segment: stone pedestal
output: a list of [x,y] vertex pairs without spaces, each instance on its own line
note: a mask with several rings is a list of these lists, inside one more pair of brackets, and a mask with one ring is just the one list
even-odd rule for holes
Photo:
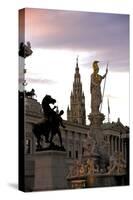
[[98,174],[96,175],[85,175],[84,177],[80,178],[81,177],[73,178],[73,176],[70,180],[69,178],[69,187],[72,188],[76,189],[81,188],[86,188],[103,187],[107,187],[118,186],[129,185],[129,182],[126,181],[126,175],[115,175],[111,176],[113,175],[102,174]]
[[35,163],[31,155],[27,155],[24,162],[25,166],[24,164],[24,190],[22,191],[29,192],[33,191],[34,187],[34,183],[35,169]]
[[113,175],[100,174],[98,175],[92,176],[88,176],[86,180],[86,185],[88,188],[101,187],[109,187],[116,186],[129,185],[126,182],[125,177],[126,179],[125,175],[118,175],[120,176],[116,175],[112,176]]
[[101,126],[103,123],[103,121],[105,118],[104,114],[100,113],[90,113],[90,115],[88,117],[90,121],[90,130],[89,135],[95,140],[98,145],[100,145],[102,142],[104,138],[103,135],[102,127]]
[[55,151],[49,150],[50,151],[37,152],[35,156],[34,163],[35,163],[34,172],[34,191],[43,190],[50,190],[65,189],[67,188],[66,173],[66,152],[59,151]]
[[100,113],[90,113],[89,117],[88,115],[90,122],[90,127],[89,136],[88,140],[92,139],[94,146],[93,144],[92,149],[89,153],[88,151],[88,157],[89,159],[94,161],[94,167],[98,165],[99,166],[99,170],[105,170],[106,167],[108,162],[108,155],[106,142],[104,140],[104,136],[102,128],[103,121],[105,118],[104,114]]
[[99,112],[100,113],[90,113],[88,117],[90,121],[90,126],[97,127],[101,126],[103,122],[103,121],[105,118],[104,114],[103,114]]

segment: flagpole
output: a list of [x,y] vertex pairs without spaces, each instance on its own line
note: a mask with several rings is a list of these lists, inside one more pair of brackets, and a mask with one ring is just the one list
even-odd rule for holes
[[108,124],[110,122],[109,117],[109,111],[108,114]]
[[110,115],[110,109],[109,102],[109,98],[107,99],[108,111],[108,122],[110,122],[109,113]]

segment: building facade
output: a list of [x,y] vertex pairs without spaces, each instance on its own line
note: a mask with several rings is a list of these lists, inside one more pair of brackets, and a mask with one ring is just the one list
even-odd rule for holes
[[[89,132],[89,125],[86,125],[86,120],[85,99],[84,92],[83,92],[80,72],[79,71],[78,59],[77,57],[74,78],[73,86],[70,98],[70,108],[68,105],[67,112],[67,119],[63,122],[66,128],[60,127],[61,131],[63,144],[65,148],[67,153],[67,157],[68,161],[72,161],[72,160],[81,158],[84,153],[84,148]],[[121,152],[125,160],[127,157],[127,153],[129,145],[129,128],[121,123],[119,118],[117,122],[108,123],[104,123],[102,129],[103,127],[104,138],[108,145],[108,151],[109,155],[112,155],[116,152]],[[41,105],[37,100],[31,97],[25,97],[25,154],[34,154],[36,151],[36,139],[32,131],[33,125],[39,122],[43,119],[43,115]],[[59,142],[58,136],[55,136],[54,141],[57,145]]]
[[[80,160],[85,157],[86,145],[89,137],[90,126],[86,124],[85,97],[82,88],[82,84],[80,75],[79,71],[78,60],[77,58],[73,85],[73,89],[70,96],[70,109],[68,106],[67,113],[67,120],[63,120],[63,124],[64,124],[66,128],[60,127],[63,145],[66,151],[63,158],[61,158],[61,154],[59,159],[65,159],[59,163],[64,163],[62,169],[66,168],[66,172],[72,166],[75,161]],[[24,101],[24,126],[24,150],[25,154],[24,158],[25,166],[25,170],[24,174],[25,180],[25,190],[27,191],[40,190],[41,187],[48,189],[47,186],[48,182],[42,186],[44,179],[46,178],[44,174],[44,164],[51,163],[49,155],[46,156],[47,152],[37,152],[37,140],[33,132],[33,126],[43,120],[43,113],[41,105],[37,100],[32,97],[25,96]],[[113,156],[117,153],[121,153],[123,161],[127,163],[127,167],[129,168],[129,127],[122,125],[119,118],[117,122],[107,123],[103,123],[102,128],[104,136],[104,141],[105,139],[108,148],[107,149],[109,157]],[[53,142],[59,146],[59,140],[58,135],[55,135]],[[57,185],[61,186],[65,188],[70,187],[66,185],[65,187],[60,182],[57,184],[48,187],[53,188]],[[53,164],[58,164],[58,160],[57,155],[51,155],[54,156],[53,161],[56,157],[57,162],[52,164],[50,169],[52,170]],[[46,148],[45,138],[42,142],[42,146]],[[58,175],[56,182],[60,176],[60,170],[54,174]],[[43,153],[47,158],[45,162]],[[51,175],[49,175],[48,179],[51,180]],[[64,185],[66,181],[65,177],[64,183]],[[47,176],[47,172],[45,170],[46,174]],[[42,159],[42,161],[39,160]]]
[[[67,154],[66,154],[68,159],[72,160],[76,159],[81,158],[84,151],[84,146],[87,138],[89,127],[90,126],[75,123],[64,120],[63,123],[64,124],[66,128],[60,128],[61,130],[63,144],[66,150]],[[42,119],[43,121],[43,116],[42,112],[41,105],[37,100],[30,98],[25,98],[25,123],[25,153],[28,154],[35,154],[36,152],[36,139],[33,133],[32,128],[33,130],[33,125],[40,122]],[[58,136],[55,136],[54,141],[54,143],[59,144],[59,141]],[[43,145],[45,146],[45,142]]]
[[[66,157],[68,161],[70,164],[76,159],[81,159],[84,154],[84,147],[85,147],[89,132],[89,125],[85,125],[75,122],[73,122],[66,120],[63,121],[65,128],[60,127],[61,131],[63,144],[66,150]],[[121,152],[123,156],[123,159],[126,160],[127,158],[128,151],[129,145],[129,127],[123,125],[120,121],[120,119],[119,118],[117,122],[108,123],[104,123],[103,126],[104,139],[108,144],[108,151],[109,155],[113,155],[116,152]],[[36,99],[30,98],[25,98],[25,150],[25,154],[28,155],[32,155],[36,154],[36,139],[33,133],[32,128],[33,130],[33,125],[43,120],[43,116],[42,112],[41,105]],[[54,136],[54,142],[55,144],[59,144],[59,140],[58,136]],[[45,141],[43,145],[45,146]]]

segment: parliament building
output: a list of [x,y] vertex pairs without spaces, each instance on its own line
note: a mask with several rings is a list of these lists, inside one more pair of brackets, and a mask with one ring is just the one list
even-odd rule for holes
[[[86,125],[86,119],[85,100],[84,91],[83,93],[81,78],[79,70],[78,61],[77,59],[74,77],[73,88],[70,97],[70,106],[68,106],[67,111],[67,120],[64,120],[64,124],[66,127],[65,129],[61,127],[61,131],[63,143],[67,153],[68,162],[75,159],[81,158],[84,153],[84,148],[87,138],[89,131],[89,125]],[[111,155],[115,152],[120,151],[123,153],[123,158],[126,159],[126,156],[127,146],[129,142],[129,127],[125,126],[121,123],[119,117],[118,120],[119,121],[110,123],[111,122],[105,123],[104,122],[103,127],[104,137],[107,142],[108,141],[109,145],[109,149],[108,150]],[[26,131],[25,140],[25,153],[33,155],[36,151],[36,139],[32,131],[32,129],[33,125],[39,122],[42,118],[42,111],[41,104],[35,99],[26,97],[25,100],[25,133]],[[59,144],[58,143],[58,135],[57,137],[55,135],[55,143]]]
[[[67,109],[67,120],[63,120],[65,128],[60,127],[64,147],[66,150],[66,157],[67,163],[68,168],[72,164],[75,159],[81,159],[84,154],[84,149],[88,136],[90,127],[86,123],[85,95],[83,91],[80,72],[78,64],[78,60],[77,59],[76,64],[74,78],[72,91],[70,95],[70,105]],[[24,102],[25,100],[25,154],[25,158],[29,160],[29,164],[32,159],[37,154],[36,149],[36,143],[37,145],[36,139],[32,131],[33,125],[39,122],[43,119],[43,115],[41,105],[37,100],[31,97],[25,97]],[[127,153],[129,146],[129,127],[125,126],[121,123],[120,119],[117,120],[119,121],[110,123],[110,122],[103,124],[104,139],[108,144],[108,152],[110,156],[117,152],[121,152],[125,161],[126,161],[127,157]],[[25,176],[27,176],[27,180],[30,182],[31,177],[34,176],[33,170],[30,163],[27,167]],[[55,144],[59,144],[59,140],[58,136],[55,136],[54,141]],[[45,147],[45,142],[44,145]]]

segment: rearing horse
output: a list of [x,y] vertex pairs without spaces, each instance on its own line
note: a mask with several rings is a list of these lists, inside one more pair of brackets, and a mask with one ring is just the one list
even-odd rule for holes
[[33,128],[33,132],[37,139],[37,148],[41,148],[42,135],[43,136],[45,136],[45,141],[48,142],[49,142],[49,134],[51,130],[52,124],[54,123],[54,119],[56,114],[54,110],[56,107],[56,106],[52,109],[50,106],[50,104],[53,104],[53,106],[56,102],[57,101],[50,96],[51,95],[47,95],[43,98],[42,103],[42,107],[44,116],[44,120],[43,121],[39,123],[34,125]]
[[[61,114],[62,116],[64,112],[62,109],[59,114],[53,110],[57,107],[55,105],[54,108],[51,108],[49,104],[53,104],[53,106],[56,102],[57,101],[50,96],[51,95],[47,95],[43,98],[42,103],[42,107],[44,116],[44,120],[40,123],[34,125],[33,128],[33,132],[37,139],[37,148],[40,149],[42,148],[41,141],[43,140],[42,137],[43,136],[45,136],[45,141],[46,143],[50,143],[51,146],[54,146],[54,143],[52,142],[55,135],[58,134],[60,143],[60,147],[63,148],[64,148],[62,144],[62,139],[60,129],[59,127],[62,126],[64,129],[65,127],[63,123],[63,119],[62,121]],[[51,133],[51,136],[49,140],[49,137],[49,133]]]

